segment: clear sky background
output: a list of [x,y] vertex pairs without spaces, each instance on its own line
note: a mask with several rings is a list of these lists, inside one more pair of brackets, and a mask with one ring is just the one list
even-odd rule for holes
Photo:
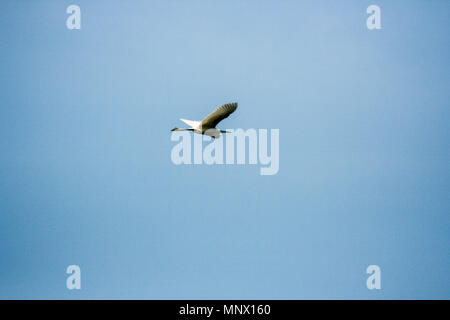
[[[329,299],[450,298],[449,139],[449,33],[450,1],[79,1],[6,1],[2,1],[0,16],[0,298],[81,299]],[[171,161],[170,128],[183,125],[178,118],[201,119],[221,103],[238,101],[239,109],[222,123],[222,128],[280,128],[280,170],[276,176],[260,176],[259,165],[175,166]],[[73,263],[81,267],[82,290],[66,290],[66,268]],[[382,290],[366,289],[366,267],[372,264],[381,266]],[[382,30],[366,29],[366,8],[373,3],[381,7]],[[66,9],[71,3],[81,6],[81,30],[66,29]]]

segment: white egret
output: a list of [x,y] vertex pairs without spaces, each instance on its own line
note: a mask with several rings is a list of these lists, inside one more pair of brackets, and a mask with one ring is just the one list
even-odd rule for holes
[[229,103],[221,106],[216,109],[210,114],[201,121],[195,121],[191,120],[179,119],[191,127],[189,128],[175,128],[170,131],[192,131],[196,133],[211,136],[212,138],[216,138],[220,137],[220,133],[228,133],[224,130],[220,130],[215,128],[218,123],[227,117],[236,110],[238,103]]

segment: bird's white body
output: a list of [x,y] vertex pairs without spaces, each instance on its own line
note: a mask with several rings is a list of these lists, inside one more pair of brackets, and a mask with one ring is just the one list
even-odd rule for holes
[[188,125],[192,128],[199,128],[201,124],[201,121],[196,121],[184,119],[179,119]]
[[191,127],[189,128],[182,129],[176,128],[172,129],[172,131],[192,131],[196,133],[211,136],[212,138],[216,138],[220,137],[221,132],[227,132],[215,128],[218,123],[222,120],[226,118],[237,109],[237,103],[232,103],[228,104],[225,104],[219,107],[213,112],[201,121],[196,121],[184,119],[179,119]]
[[200,121],[196,121],[184,119],[179,119],[191,127],[190,129],[196,133],[210,136],[214,138],[216,138],[220,137],[220,130],[219,130],[215,128],[209,128],[202,126],[202,122]]

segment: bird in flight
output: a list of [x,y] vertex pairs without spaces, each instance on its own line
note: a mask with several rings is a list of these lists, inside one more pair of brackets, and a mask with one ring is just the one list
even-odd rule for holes
[[179,119],[191,127],[189,128],[175,128],[170,131],[192,131],[199,134],[207,135],[215,139],[220,137],[220,133],[227,133],[227,131],[223,130],[216,129],[217,124],[221,121],[226,118],[237,109],[238,103],[229,103],[221,106],[217,108],[210,114],[201,121],[195,121],[191,120]]

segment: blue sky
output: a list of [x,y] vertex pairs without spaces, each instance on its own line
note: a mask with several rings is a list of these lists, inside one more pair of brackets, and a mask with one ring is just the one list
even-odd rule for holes
[[[449,211],[449,26],[450,3],[446,1],[109,1],[6,1],[0,11],[0,87],[0,299],[409,299],[450,298]],[[280,170],[276,176],[260,176],[258,165],[175,166],[171,161],[170,128],[182,125],[178,118],[201,119],[219,104],[238,101],[239,109],[221,124],[223,128],[276,128],[280,130]],[[82,290],[66,289],[66,267],[73,264],[81,266]],[[381,266],[382,290],[366,289],[366,267],[373,264]],[[81,7],[81,30],[66,29],[66,7],[74,3]],[[380,5],[382,30],[366,29],[366,8],[372,4]]]

